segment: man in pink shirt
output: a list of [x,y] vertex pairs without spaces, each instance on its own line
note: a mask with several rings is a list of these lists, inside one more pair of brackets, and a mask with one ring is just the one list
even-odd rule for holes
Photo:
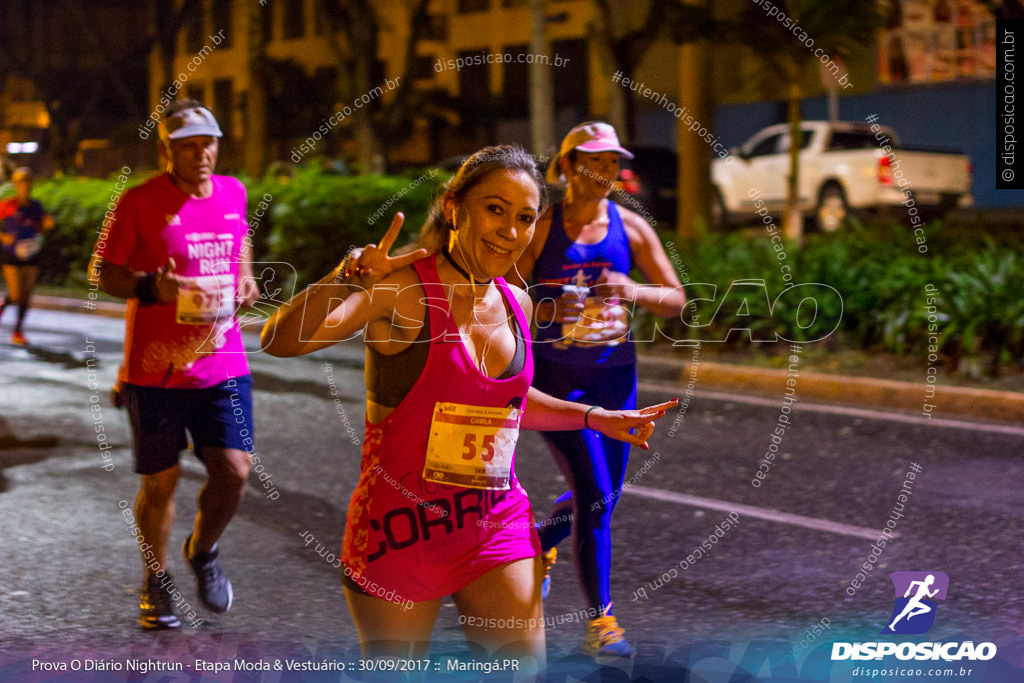
[[[185,540],[183,552],[195,575],[201,601],[215,613],[229,610],[233,596],[231,584],[219,567],[217,541],[239,506],[254,451],[249,369],[234,311],[258,298],[245,238],[246,190],[237,179],[213,174],[222,133],[213,114],[194,100],[181,100],[169,106],[159,126],[159,150],[166,163],[166,172],[125,193],[94,248],[103,292],[128,299],[124,360],[119,379],[132,426],[136,471],[142,476],[134,516],[140,533],[145,579],[140,596],[140,625],[147,629],[180,627],[172,602],[183,603],[168,573],[166,551],[174,521],[174,494],[179,474],[178,460],[190,434],[195,453],[207,469],[207,480],[200,492],[192,534]],[[195,613],[189,607],[185,616],[194,621]]]

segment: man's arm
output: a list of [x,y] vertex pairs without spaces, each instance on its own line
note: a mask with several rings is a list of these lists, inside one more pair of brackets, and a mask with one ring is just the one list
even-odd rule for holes
[[93,258],[100,263],[93,267],[99,271],[99,286],[102,291],[114,297],[126,299],[135,296],[134,292],[140,280],[145,273],[131,271],[128,267],[112,263],[97,256]]
[[236,300],[238,308],[244,308],[253,305],[260,297],[259,287],[253,275],[250,244],[247,240],[243,240],[240,256]]
[[[104,223],[104,231],[99,238],[89,271],[97,270],[99,275],[99,286],[102,291],[117,298],[138,298],[144,303],[168,303],[177,300],[179,282],[185,280],[174,274],[175,265],[173,258],[168,258],[167,263],[155,272],[133,271],[126,265],[117,264],[115,260],[129,262],[135,248],[137,227],[140,223],[138,201],[134,190],[130,190],[118,201],[111,224]],[[114,261],[106,258],[112,253]]]
[[[145,290],[148,285],[148,290],[155,300],[162,303],[168,303],[177,300],[179,277],[174,274],[174,262],[172,258],[154,274],[131,270],[126,266],[115,264],[99,257],[94,257],[101,262],[98,265],[100,289],[111,296],[127,299],[138,296],[140,285]],[[148,279],[148,284],[139,284]]]

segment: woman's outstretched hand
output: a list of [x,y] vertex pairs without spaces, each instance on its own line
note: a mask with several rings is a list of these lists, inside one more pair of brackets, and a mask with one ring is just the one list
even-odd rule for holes
[[678,398],[671,401],[635,410],[615,411],[598,408],[592,411],[587,419],[590,427],[609,437],[648,449],[647,441],[653,433],[655,421],[663,417],[667,410],[678,403]]

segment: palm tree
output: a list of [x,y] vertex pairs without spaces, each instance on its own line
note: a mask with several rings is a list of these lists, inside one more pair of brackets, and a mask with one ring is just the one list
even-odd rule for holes
[[784,85],[787,108],[787,119],[789,126],[789,172],[783,222],[783,232],[787,239],[799,243],[802,238],[803,219],[798,194],[801,112],[805,79],[820,62],[816,50],[834,60],[847,59],[857,48],[871,44],[875,39],[875,31],[883,25],[884,16],[878,3],[864,0],[776,0],[776,5],[792,23],[780,21],[781,15],[769,17],[765,9],[748,1],[729,32],[731,39],[751,48],[773,77]]
[[254,177],[261,177],[266,169],[267,159],[266,139],[267,135],[267,94],[265,82],[266,56],[265,36],[263,23],[266,19],[264,8],[257,3],[249,3],[247,21],[247,51],[248,93],[246,99],[246,114],[247,126],[245,144],[245,167],[247,172]]
[[[529,72],[531,147],[535,154],[544,155],[551,153],[555,145],[554,121],[555,117],[553,79],[552,70],[549,66],[538,61],[530,65]],[[550,54],[550,45],[546,32],[547,12],[546,0],[530,0],[531,18],[531,51],[535,54]]]
[[146,40],[147,52],[154,41],[158,44],[161,63],[161,91],[167,89],[175,79],[174,66],[178,36],[187,21],[192,20],[195,14],[203,11],[201,0],[185,0],[181,3],[170,3],[159,0],[150,0],[148,7],[150,26],[150,33]]
[[[328,29],[325,38],[339,65],[339,98],[348,103],[381,84],[372,81],[378,53],[384,3],[377,3],[378,10],[370,0],[318,0]],[[356,165],[360,173],[383,172],[383,156],[380,152],[381,141],[395,141],[402,133],[401,126],[408,117],[413,100],[413,78],[416,47],[427,28],[429,19],[429,0],[415,0],[406,7],[407,25],[403,71],[396,80],[399,85],[391,92],[388,102],[378,101],[371,107],[356,108],[352,118],[353,131],[357,149]],[[374,111],[379,112],[375,119]]]
[[[669,37],[677,44],[694,41],[707,34],[711,27],[708,8],[702,3],[697,5],[691,4],[691,0],[649,0],[641,14],[635,0],[595,0],[595,21],[591,31],[605,52],[603,56],[608,64],[624,77],[632,79],[647,52],[660,37]],[[636,109],[632,93],[613,89],[613,98],[622,97],[622,120],[612,122],[627,139],[635,137]],[[634,16],[643,16],[635,28],[613,31],[613,27],[633,24],[628,19]]]

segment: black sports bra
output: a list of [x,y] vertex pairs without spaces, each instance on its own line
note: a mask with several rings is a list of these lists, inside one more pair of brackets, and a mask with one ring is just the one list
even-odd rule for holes
[[[427,316],[415,341],[398,353],[390,355],[383,354],[366,344],[365,379],[368,399],[385,407],[396,408],[412,388],[425,367],[430,347],[429,310]],[[516,340],[516,349],[512,360],[503,372],[495,379],[502,380],[512,378],[524,369],[526,358],[526,344],[517,320],[510,312],[510,318]]]

